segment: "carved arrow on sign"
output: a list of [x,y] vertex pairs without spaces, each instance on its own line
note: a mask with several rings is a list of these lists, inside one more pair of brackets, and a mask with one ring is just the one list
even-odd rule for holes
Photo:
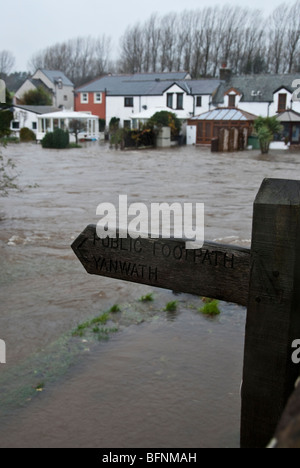
[[250,268],[250,249],[228,246],[209,242],[205,242],[201,250],[186,250],[184,240],[143,238],[133,239],[129,236],[125,239],[117,238],[100,239],[97,235],[95,225],[89,225],[78,237],[72,245],[72,249],[88,273],[101,276],[143,284],[175,291],[209,297],[239,304],[245,306],[248,300]]

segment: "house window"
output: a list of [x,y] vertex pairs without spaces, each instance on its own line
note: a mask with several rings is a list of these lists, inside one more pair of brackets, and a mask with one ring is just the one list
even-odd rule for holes
[[124,129],[131,129],[131,121],[129,120],[124,120]]
[[102,94],[101,92],[97,92],[95,93],[94,94],[94,103],[97,104],[97,103],[101,104],[102,102]]
[[134,102],[133,97],[125,97],[124,102],[124,106],[127,107],[134,107]]
[[17,130],[20,128],[20,123],[17,121],[13,121],[12,124],[12,129]]
[[173,108],[173,93],[167,93],[167,107],[171,108],[172,110]]
[[286,110],[287,106],[287,94],[285,93],[281,93],[283,94],[279,94],[278,103],[278,112],[282,112]]
[[229,107],[232,108],[236,107],[236,95],[231,95],[227,96],[229,97]]
[[32,122],[32,130],[37,130],[37,122]]
[[182,110],[183,108],[183,98],[184,94],[182,93],[177,93],[177,110]]
[[202,96],[197,96],[196,101],[196,107],[202,107]]
[[88,93],[81,93],[81,103],[83,104],[87,104],[89,102],[89,98]]
[[64,101],[68,101],[68,96],[66,95],[64,95]]

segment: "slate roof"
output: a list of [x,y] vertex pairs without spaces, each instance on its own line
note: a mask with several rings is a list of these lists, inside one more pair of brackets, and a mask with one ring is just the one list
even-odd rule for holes
[[51,106],[44,106],[18,105],[14,105],[13,107],[28,111],[40,115],[48,113],[56,112],[60,110],[61,109]]
[[63,72],[56,70],[39,69],[44,73],[44,74],[53,84],[59,79],[61,79],[64,86],[74,86],[73,84],[66,76]]
[[[224,103],[224,95],[229,89],[234,88],[242,94],[241,102],[273,102],[273,94],[280,89],[284,87],[285,88],[292,93],[296,90],[292,88],[292,84],[295,79],[299,79],[299,75],[289,74],[279,74],[277,75],[252,75],[233,77],[227,81],[223,81],[213,99],[213,103],[216,105]],[[252,91],[261,92],[261,96],[253,96]]]
[[293,110],[287,110],[289,111],[285,111],[277,115],[277,120],[279,120],[281,122],[300,122],[300,114],[297,112]]
[[41,87],[45,90],[49,92],[49,89],[43,81],[39,79],[28,78],[29,81],[37,88],[41,88]]
[[186,73],[165,73],[161,74],[143,74],[107,76],[82,86],[76,89],[76,92],[106,92],[108,96],[160,96],[172,86],[175,84],[188,94],[199,95],[209,95],[214,93],[220,84],[220,80],[210,79],[191,80],[189,79],[175,79],[179,76],[183,77],[187,75]]

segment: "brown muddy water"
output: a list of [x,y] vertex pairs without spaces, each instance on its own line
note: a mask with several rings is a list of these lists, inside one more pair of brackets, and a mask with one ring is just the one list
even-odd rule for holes
[[[2,152],[16,162],[21,192],[11,192],[8,197],[0,199],[0,250],[1,258],[0,281],[0,338],[6,342],[7,364],[0,364],[0,447],[97,447],[122,448],[239,447],[240,390],[246,309],[230,304],[220,303],[221,315],[211,319],[198,312],[202,304],[200,298],[113,280],[88,276],[70,249],[71,242],[88,224],[97,222],[96,209],[100,202],[117,203],[119,194],[128,195],[128,202],[204,202],[206,239],[250,246],[253,201],[264,177],[298,179],[300,172],[300,154],[274,153],[264,158],[257,151],[231,154],[211,154],[209,149],[185,147],[162,151],[114,151],[104,145],[90,144],[83,148],[64,151],[46,150],[35,144],[8,145]],[[164,308],[169,301],[178,301],[177,312],[165,312]],[[151,292],[155,301],[143,304],[138,298]],[[102,314],[115,304],[121,308],[104,319]],[[99,326],[92,325],[89,321],[99,315],[103,318]],[[74,336],[73,331],[83,322],[86,327]]]

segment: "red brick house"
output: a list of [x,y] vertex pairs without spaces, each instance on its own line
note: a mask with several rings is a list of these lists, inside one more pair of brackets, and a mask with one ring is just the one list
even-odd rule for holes
[[79,89],[75,91],[75,111],[80,112],[89,112],[93,115],[97,115],[101,119],[105,120],[106,116],[106,94],[105,90],[101,91],[97,90],[96,85],[95,87],[91,86],[92,90],[83,90]]

